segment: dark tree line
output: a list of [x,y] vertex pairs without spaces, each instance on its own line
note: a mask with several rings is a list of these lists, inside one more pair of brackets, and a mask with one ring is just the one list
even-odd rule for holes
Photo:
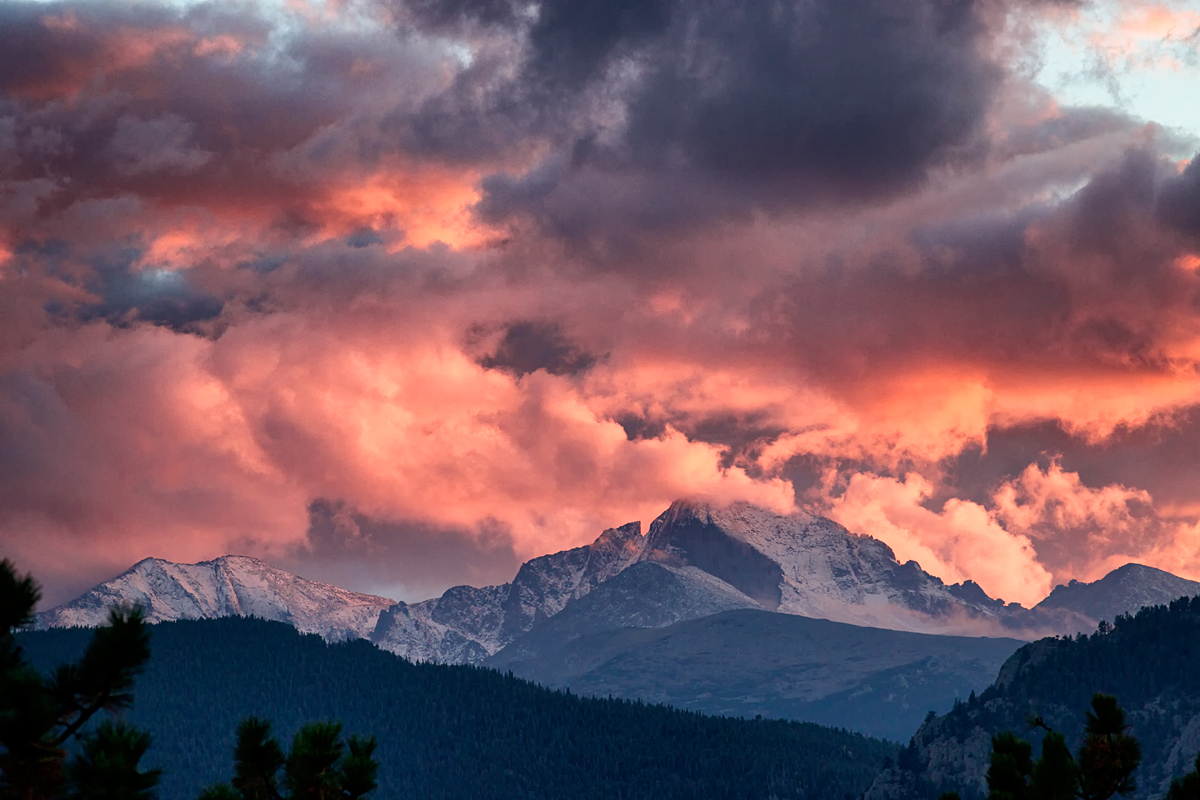
[[[129,713],[130,720],[154,732],[154,744],[148,756],[163,768],[162,797],[194,798],[208,786],[236,775],[234,731],[248,713],[272,721],[280,743],[291,742],[310,719],[338,719],[352,730],[378,734],[379,787],[373,796],[384,798],[555,798],[620,800],[624,798],[803,798],[807,800],[845,800],[862,795],[896,747],[891,743],[823,726],[782,720],[720,718],[637,701],[586,697],[547,689],[493,669],[408,662],[363,640],[332,644],[283,624],[242,618],[161,623],[150,627],[154,656],[137,682],[137,704]],[[85,631],[55,630],[21,634],[33,661],[46,665],[74,657],[85,641]],[[280,794],[286,794],[286,765],[278,772]]]
[[373,757],[377,744],[374,738],[362,739],[353,735],[343,742],[341,738],[342,727],[340,723],[319,722],[306,724],[296,735],[290,752],[286,754],[271,733],[271,723],[256,717],[248,717],[239,726],[235,751],[234,777],[230,783],[212,786],[201,793],[200,800],[283,800],[285,790],[290,800],[357,800],[376,788],[377,763]]
[[[1165,795],[1179,767],[1175,751],[1188,721],[1200,713],[1200,598],[1183,597],[1164,605],[1144,608],[1133,615],[1121,615],[1093,633],[1044,639],[1024,646],[1006,663],[1000,680],[981,693],[974,695],[920,729],[902,756],[905,778],[918,794],[935,798],[939,791],[954,789],[967,800],[985,800],[974,779],[926,771],[926,762],[936,742],[966,741],[980,730],[992,733],[1024,730],[1030,716],[1044,720],[1074,749],[1087,737],[1087,711],[1096,692],[1119,696],[1131,734],[1136,736],[1142,750],[1141,764],[1131,777],[1140,785],[1139,796]],[[1042,726],[1026,733],[1036,753],[1048,731]]]
[[[40,591],[31,576],[20,576],[8,560],[0,561],[0,800],[152,800],[162,777],[162,769],[143,769],[140,764],[152,744],[150,732],[110,717],[133,706],[133,681],[150,659],[150,637],[141,609],[113,608],[107,624],[89,633],[85,648],[74,662],[58,664],[48,679],[27,659],[16,633],[31,623]],[[264,720],[250,717],[239,726],[233,781],[208,788],[201,797],[209,800],[358,800],[376,788],[375,739],[341,738],[342,724],[329,722],[310,723],[300,728],[286,756]]]

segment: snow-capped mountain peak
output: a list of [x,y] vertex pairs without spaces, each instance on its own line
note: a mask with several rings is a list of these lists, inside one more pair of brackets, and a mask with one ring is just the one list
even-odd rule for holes
[[950,632],[969,620],[994,615],[993,601],[978,604],[921,569],[917,562],[900,563],[888,545],[869,536],[854,534],[831,520],[802,511],[782,515],[744,503],[719,506],[697,501],[677,501],[650,526],[644,557],[668,563],[693,565],[723,580],[770,610],[861,625],[931,632]]
[[[590,544],[528,560],[510,583],[488,587],[455,586],[437,598],[415,603],[399,603],[299,578],[252,558],[232,555],[190,566],[150,558],[70,603],[39,615],[38,627],[101,625],[114,602],[142,604],[150,622],[241,615],[282,621],[333,640],[366,636],[383,648],[415,660],[477,664],[496,657],[505,647],[604,629],[666,625],[732,608],[754,608],[866,626],[930,633],[1015,636],[1025,638],[1092,629],[1098,620],[1200,591],[1200,584],[1140,565],[1123,566],[1096,583],[1060,587],[1032,611],[991,598],[973,582],[948,586],[912,561],[900,563],[885,542],[850,531],[828,519],[801,511],[782,515],[744,503],[721,506],[693,500],[675,502],[643,533],[638,521],[607,530]],[[555,625],[546,622],[569,610]]]
[[69,603],[38,614],[34,625],[39,628],[103,625],[113,604],[141,605],[149,622],[236,616],[251,616],[290,623],[303,632],[316,633],[333,640],[368,636],[374,628],[381,611],[395,603],[390,599],[352,592],[334,586],[301,578],[251,557],[232,555],[194,564],[179,564],[155,558],[144,559],[122,574],[99,585]]

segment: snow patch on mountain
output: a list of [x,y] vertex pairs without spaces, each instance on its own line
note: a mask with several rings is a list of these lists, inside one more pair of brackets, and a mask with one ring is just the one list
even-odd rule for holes
[[650,526],[644,557],[666,563],[692,565],[712,574],[753,598],[769,610],[860,625],[921,632],[954,633],[978,629],[982,622],[995,621],[998,626],[1001,607],[979,590],[980,602],[967,599],[977,587],[952,587],[922,570],[915,560],[900,564],[890,547],[875,538],[852,533],[831,520],[800,511],[785,516],[741,502],[724,507],[695,501],[677,501]]
[[375,628],[381,611],[395,604],[395,600],[347,591],[338,587],[301,578],[250,557],[231,555],[195,564],[179,564],[153,558],[143,560],[118,577],[101,584],[71,602],[36,615],[35,628],[74,627],[95,627],[105,623],[113,605],[139,605],[145,610],[147,622],[243,616],[286,622],[306,633],[316,633],[332,641],[369,636]]
[[370,638],[380,647],[414,660],[454,663],[480,663],[538,623],[557,614],[573,599],[579,598],[640,559],[645,541],[639,521],[604,531],[592,544],[533,559],[522,565],[512,583],[478,589],[470,586],[453,587],[440,597],[412,604],[398,603],[383,614]]

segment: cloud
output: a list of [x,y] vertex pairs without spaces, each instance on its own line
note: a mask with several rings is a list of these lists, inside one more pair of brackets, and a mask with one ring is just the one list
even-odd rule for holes
[[1030,539],[1003,528],[987,509],[975,503],[954,499],[946,502],[940,510],[932,510],[922,505],[932,494],[932,485],[919,475],[910,474],[902,480],[861,473],[851,477],[843,493],[833,501],[829,511],[832,517],[852,530],[866,531],[890,545],[900,561],[915,560],[926,570],[949,582],[973,580],[991,595],[1031,607],[1047,595],[1052,587],[1051,575],[1042,565]]
[[[1110,109],[1070,108],[1026,80],[1016,24],[1044,4],[923,0],[738,4],[717,0],[610,3],[407,2],[251,6],[70,1],[0,7],[0,546],[48,579],[57,598],[150,555],[189,560],[242,550],[367,590],[431,592],[448,583],[501,580],[517,559],[591,540],[604,527],[654,516],[679,495],[824,505],[951,581],[970,577],[1009,599],[1033,600],[1052,578],[1084,577],[1125,555],[1166,563],[1192,540],[1198,374],[1197,163],[1178,136]],[[1062,452],[1061,468],[1025,469],[1042,452]],[[1059,494],[1093,511],[1056,517]],[[1016,497],[1001,516],[997,487]],[[1160,501],[1141,518],[1140,492]]]
[[[566,103],[580,111],[551,155],[523,174],[501,173],[486,179],[480,213],[493,222],[528,216],[549,233],[579,242],[635,236],[639,231],[693,226],[715,218],[743,218],[755,211],[780,212],[816,204],[842,204],[891,196],[919,184],[933,168],[977,156],[982,140],[976,138],[1002,71],[985,50],[991,21],[986,4],[863,1],[792,4],[674,3],[637,4],[637,14],[617,4],[549,4],[531,30],[521,86],[543,87],[548,92],[584,92],[584,100]],[[530,97],[545,102],[536,89]]]
[[[981,503],[953,497],[939,504],[934,485],[916,473],[896,478],[861,472],[851,475],[832,494],[827,513],[852,530],[865,531],[889,544],[902,562],[911,558],[949,583],[973,579],[990,594],[1031,607],[1047,595],[1052,586],[1075,579],[1093,582],[1125,563],[1137,562],[1195,579],[1200,573],[1200,559],[1195,548],[1200,541],[1200,526],[1160,515],[1149,492],[1116,484],[1094,487],[1084,484],[1078,473],[1064,470],[1059,458],[1051,458],[1044,468],[1036,462],[992,489],[991,497]],[[835,473],[825,475],[826,484],[839,482]]]
[[477,530],[443,529],[421,523],[378,520],[357,512],[343,502],[318,499],[310,504],[307,540],[282,562],[303,575],[341,586],[353,585],[360,590],[408,602],[420,601],[438,595],[450,583],[461,581],[475,586],[494,585],[510,581],[522,562],[514,550],[511,533],[496,522],[484,521]]
[[1001,485],[994,494],[995,516],[1009,530],[1020,533],[1037,543],[1039,559],[1064,583],[1068,576],[1094,581],[1112,569],[1130,562],[1140,562],[1192,578],[1200,573],[1196,544],[1200,539],[1200,527],[1160,516],[1149,491],[1113,484],[1097,488],[1085,486],[1077,473],[1064,471],[1058,459],[1051,459],[1045,470],[1033,463],[1017,476]]
[[143,120],[123,116],[118,120],[110,144],[114,154],[116,169],[129,176],[157,172],[184,174],[196,171],[212,158],[214,154],[194,146],[191,141],[195,125],[177,116],[169,114],[154,120]]

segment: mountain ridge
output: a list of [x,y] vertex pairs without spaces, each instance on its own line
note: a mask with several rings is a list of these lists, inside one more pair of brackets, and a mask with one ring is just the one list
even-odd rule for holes
[[149,623],[234,616],[246,616],[289,623],[304,633],[317,633],[333,641],[350,638],[366,638],[376,626],[380,612],[396,601],[305,579],[248,556],[228,555],[194,564],[180,564],[155,558],[144,558],[122,574],[104,582],[70,602],[35,615],[35,629],[62,627],[94,627],[107,621],[109,608],[115,604],[142,606]]
[[1095,629],[1100,611],[1132,612],[1142,605],[1162,603],[1186,593],[1200,593],[1200,584],[1142,565],[1126,565],[1094,583],[1060,586],[1032,610],[991,598],[974,582],[948,585],[913,561],[901,563],[887,544],[804,510],[782,515],[741,502],[720,506],[692,499],[676,501],[643,532],[639,521],[608,529],[590,544],[533,558],[523,564],[510,583],[484,587],[455,586],[436,598],[413,603],[397,602],[302,579],[246,556],[229,556],[190,566],[150,558],[75,600],[38,616],[38,627],[102,624],[112,602],[143,603],[151,621],[249,614],[289,622],[330,639],[367,638],[386,650],[419,661],[480,664],[538,628],[568,630],[554,618],[632,567],[642,570],[638,592],[606,592],[567,615],[576,627],[594,634],[599,623],[612,629],[663,626],[734,608],[753,608],[863,626],[924,633],[1030,638]]

